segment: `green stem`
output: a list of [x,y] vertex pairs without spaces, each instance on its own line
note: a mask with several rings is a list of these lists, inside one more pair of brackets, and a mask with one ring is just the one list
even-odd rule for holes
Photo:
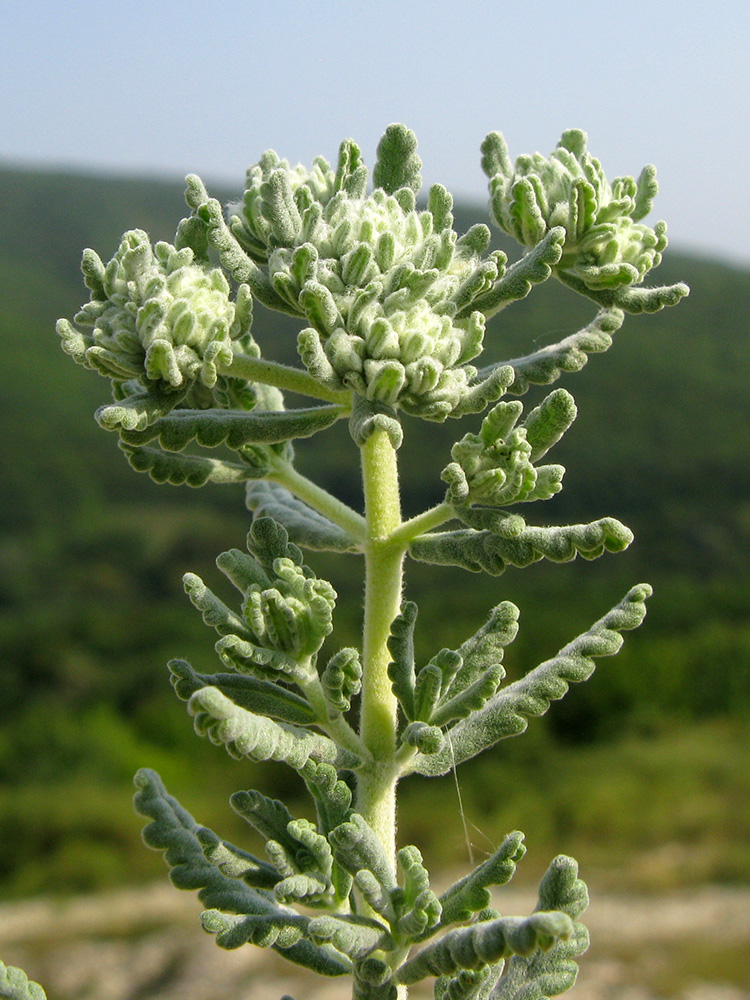
[[267,478],[283,486],[301,500],[326,517],[335,524],[345,530],[354,540],[362,543],[366,542],[367,532],[365,518],[321,487],[300,473],[286,462],[278,462]]
[[445,523],[455,517],[451,504],[444,502],[402,523],[391,535],[391,541],[405,546],[416,537]]
[[217,365],[218,370],[224,375],[259,382],[292,392],[331,402],[347,405],[352,401],[350,391],[332,389],[320,383],[306,372],[294,367],[263,359],[255,358],[240,354],[236,354],[229,365]]
[[360,736],[372,755],[374,764],[359,776],[356,806],[378,837],[395,870],[396,830],[396,794],[397,772],[395,761],[397,726],[397,704],[388,674],[390,656],[387,644],[391,624],[400,611],[404,547],[392,543],[391,536],[401,523],[399,485],[396,452],[386,431],[377,429],[362,446],[362,467],[367,527],[364,630],[363,641],[363,675],[360,722]]
[[323,689],[316,671],[309,681],[299,682],[300,687],[318,715],[318,725],[330,738],[340,746],[351,751],[354,755],[367,762],[369,758],[369,754],[358,734],[354,731],[341,713],[329,714],[329,708]]

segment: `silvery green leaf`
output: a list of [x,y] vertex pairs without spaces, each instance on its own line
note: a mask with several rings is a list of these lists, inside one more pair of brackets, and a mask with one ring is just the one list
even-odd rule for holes
[[370,918],[356,915],[326,915],[312,918],[308,928],[310,939],[317,944],[330,944],[338,950],[356,960],[361,960],[376,950],[392,945],[387,928],[380,922]]
[[526,432],[526,438],[532,449],[530,458],[534,463],[545,454],[564,434],[576,418],[577,410],[574,398],[563,388],[552,391],[538,406],[528,413],[523,422]]
[[267,680],[260,680],[251,676],[234,673],[204,674],[198,673],[185,660],[171,660],[169,666],[172,676],[171,680],[178,697],[187,702],[196,691],[209,686],[217,688],[236,705],[256,714],[301,726],[314,724],[318,721],[316,712],[307,700],[286,688]]
[[489,531],[457,530],[420,536],[409,545],[409,553],[415,560],[441,565],[455,565],[474,572],[484,571],[492,575],[501,575],[509,565],[523,568],[543,558],[556,562],[567,562],[579,555],[587,559],[597,558],[606,551],[617,552],[627,548],[633,538],[632,532],[614,518],[603,518],[586,524],[552,527],[527,527],[515,538],[503,538]]
[[461,969],[477,969],[515,954],[528,955],[539,949],[548,950],[557,940],[569,938],[574,930],[569,915],[559,911],[533,913],[529,918],[502,917],[450,931],[439,940],[425,947],[413,958],[404,963],[398,970],[395,977],[400,984],[410,985],[430,976],[452,974]]
[[592,288],[574,274],[561,270],[558,274],[559,280],[581,294],[607,309],[617,308],[631,314],[654,313],[665,307],[676,305],[681,299],[689,295],[689,287],[683,282],[672,285],[651,287],[638,285],[634,286],[622,285],[615,288]]
[[201,914],[201,923],[205,931],[214,935],[218,946],[231,951],[245,944],[251,944],[261,948],[273,947],[282,954],[307,936],[309,918],[289,912],[276,914],[246,915],[230,913],[224,913],[217,909],[208,909]]
[[139,446],[158,438],[161,446],[167,451],[180,452],[192,441],[209,448],[225,445],[235,450],[254,444],[274,444],[298,438],[311,436],[335,423],[343,415],[340,407],[333,405],[286,411],[273,411],[177,410],[151,424],[148,428],[134,431],[124,429],[120,435],[126,444]]
[[446,691],[446,698],[454,698],[469,688],[489,671],[494,669],[502,662],[505,648],[512,643],[518,633],[518,607],[505,600],[491,610],[487,621],[478,631],[461,645],[458,651],[462,659],[462,664]]
[[348,785],[339,778],[337,770],[330,765],[309,760],[299,772],[315,801],[320,830],[326,834],[349,818],[351,810],[352,792]]
[[[600,311],[589,325],[559,342],[542,348],[524,357],[513,359],[502,364],[513,368],[514,377],[508,384],[507,391],[513,395],[523,395],[531,385],[549,385],[556,381],[563,372],[574,372],[579,370],[587,363],[589,353],[602,353],[612,345],[612,335],[622,324],[624,317],[622,310],[615,308],[608,308]],[[494,367],[480,370],[477,377],[488,377]]]
[[255,828],[266,841],[274,841],[282,846],[292,858],[295,854],[299,846],[288,832],[290,824],[294,822],[294,817],[280,800],[272,799],[253,789],[234,793],[230,799],[232,809]]
[[329,837],[334,856],[337,862],[356,879],[360,872],[366,872],[376,881],[385,897],[396,888],[395,875],[377,836],[359,813],[352,813],[349,818],[331,831]]
[[243,464],[233,463],[209,457],[169,453],[158,448],[130,446],[120,441],[119,446],[127,458],[130,465],[136,472],[146,472],[154,482],[161,484],[186,485],[197,488],[211,482],[220,484],[245,482],[267,474],[269,467],[268,458],[257,449],[255,455],[244,454],[243,458],[252,460]]
[[441,926],[446,926],[450,924],[467,921],[490,904],[491,896],[487,887],[503,885],[510,881],[515,872],[517,864],[523,857],[526,852],[522,833],[515,831],[506,836],[498,849],[486,860],[444,892],[440,897],[442,912]]
[[[100,407],[95,414],[95,419],[104,430],[118,430],[134,432],[144,432],[156,422],[171,413],[184,397],[185,393],[181,391],[166,392],[154,390],[129,395],[117,402]],[[147,436],[143,440],[151,440],[155,435]]]
[[574,921],[571,936],[554,944],[548,951],[526,956],[513,956],[492,994],[493,1000],[543,1000],[563,993],[575,984],[578,970],[575,958],[586,951],[589,942],[587,928],[576,920],[588,905],[588,893],[585,885],[578,877],[578,866],[572,858],[561,855],[554,859],[542,881],[537,911],[543,911],[552,908],[565,913]]
[[405,745],[414,747],[424,754],[436,753],[444,746],[445,738],[440,728],[434,725],[429,725],[424,722],[417,721],[408,724],[402,735],[402,741]]
[[317,551],[360,552],[360,544],[340,527],[297,498],[284,487],[271,481],[266,480],[249,483],[246,493],[247,506],[259,517],[268,516],[283,524],[293,542],[303,547]]
[[332,656],[321,674],[320,679],[327,702],[335,712],[345,712],[349,710],[352,697],[357,695],[361,688],[362,669],[358,649],[346,647]]
[[391,124],[386,130],[377,147],[377,158],[373,173],[373,182],[375,186],[381,188],[388,194],[393,194],[405,187],[417,194],[421,187],[421,170],[422,162],[417,153],[417,140],[413,132],[402,124]]
[[357,394],[354,398],[349,424],[352,439],[361,448],[376,430],[384,430],[388,435],[394,448],[399,449],[403,439],[403,431],[395,411],[390,406],[369,400]]
[[202,847],[206,859],[224,875],[230,878],[241,879],[252,888],[263,889],[272,889],[280,880],[281,876],[273,866],[221,839],[212,831],[206,828],[202,828],[197,831],[196,836]]
[[542,283],[550,277],[556,264],[560,261],[566,231],[560,227],[556,227],[533,241],[536,245],[523,257],[505,270],[492,284],[490,288],[472,302],[472,308],[481,310],[488,318],[502,309],[509,303],[526,297],[534,285]]
[[46,1000],[45,990],[37,983],[29,979],[24,971],[17,967],[6,965],[0,960],[0,997],[10,1000]]
[[426,775],[443,774],[502,739],[523,732],[528,724],[528,718],[543,715],[553,701],[563,697],[571,684],[589,679],[595,668],[594,658],[617,654],[624,640],[619,632],[639,627],[645,615],[645,601],[652,592],[648,585],[642,584],[631,589],[623,600],[585,632],[561,649],[557,655],[529,672],[524,678],[499,690],[479,711],[457,723],[449,732],[449,745],[446,750],[431,756],[417,756],[410,765],[410,770]]
[[[143,837],[148,846],[164,851],[172,882],[177,888],[198,890],[199,897],[206,907],[248,916],[275,917],[293,924],[306,919],[280,907],[268,892],[251,888],[238,879],[228,877],[206,859],[197,833],[203,830],[173,797],[169,796],[159,778],[153,771],[143,769],[137,773],[135,780],[137,790],[135,801],[137,811],[151,820],[144,830]],[[351,971],[351,964],[345,956],[330,949],[321,949],[306,940],[301,940],[280,952],[289,960],[325,975],[342,975]]]
[[186,573],[183,577],[183,586],[192,604],[201,612],[204,623],[214,628],[222,636],[234,634],[250,640],[251,635],[243,618],[234,612],[209,589],[200,577],[192,573]]
[[415,702],[414,698],[415,678],[414,645],[414,632],[418,611],[416,603],[407,601],[402,606],[400,614],[396,616],[390,627],[390,636],[388,640],[388,647],[392,660],[387,669],[393,692],[398,700],[407,719],[411,720],[415,719]]
[[247,711],[236,705],[216,687],[206,687],[191,696],[188,706],[198,733],[209,737],[213,743],[224,745],[232,756],[239,758],[245,756],[254,761],[275,760],[284,762],[294,769],[300,770],[310,758],[317,762],[331,763],[341,767],[357,767],[360,761],[351,753],[338,747],[327,737],[287,723],[279,723]]

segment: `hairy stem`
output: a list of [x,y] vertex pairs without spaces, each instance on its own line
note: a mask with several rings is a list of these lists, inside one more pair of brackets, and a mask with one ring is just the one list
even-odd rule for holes
[[347,531],[356,541],[364,542],[366,538],[366,523],[363,517],[347,505],[303,475],[287,463],[279,463],[266,478],[283,486],[301,500],[326,517],[335,524]]
[[387,644],[392,622],[400,610],[404,548],[393,543],[390,536],[401,524],[399,484],[396,452],[387,433],[377,429],[362,446],[362,466],[367,527],[365,593],[365,611],[363,645],[363,677],[360,724],[360,734],[375,763],[359,778],[356,807],[378,836],[395,869],[397,771],[395,765],[395,753],[397,722],[397,703],[388,674],[390,656]]
[[218,370],[223,374],[233,377],[246,379],[252,382],[259,382],[292,392],[331,402],[338,403],[345,407],[350,406],[351,396],[349,391],[328,388],[300,369],[269,360],[251,357],[243,354],[235,354],[229,364],[217,365]]

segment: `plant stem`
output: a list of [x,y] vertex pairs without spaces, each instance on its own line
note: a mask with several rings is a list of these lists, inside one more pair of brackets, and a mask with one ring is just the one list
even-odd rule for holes
[[364,542],[366,537],[366,523],[364,518],[354,510],[324,489],[297,471],[291,464],[279,462],[267,478],[283,486],[301,500],[326,517],[335,524],[349,533],[355,541]]
[[329,388],[316,380],[306,371],[279,363],[242,354],[235,354],[230,364],[216,366],[222,374],[262,383],[315,398],[348,406],[352,400],[350,391]]
[[400,610],[404,548],[391,542],[391,534],[401,523],[399,482],[396,452],[386,431],[376,430],[363,445],[361,451],[367,533],[365,552],[365,608],[363,646],[363,679],[361,701],[360,734],[375,763],[359,776],[356,808],[376,833],[395,870],[397,770],[395,764],[397,721],[397,704],[388,674],[390,656],[387,644],[391,624]]

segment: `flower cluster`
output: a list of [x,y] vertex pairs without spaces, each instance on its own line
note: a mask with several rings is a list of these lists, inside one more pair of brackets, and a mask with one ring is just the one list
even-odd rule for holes
[[64,349],[80,363],[122,383],[135,379],[139,387],[183,395],[193,387],[212,390],[217,384],[219,365],[230,366],[235,348],[252,354],[254,346],[249,332],[252,319],[252,300],[247,286],[239,286],[235,301],[231,301],[229,283],[221,270],[205,268],[194,262],[194,252],[188,247],[179,250],[164,241],[152,247],[146,232],[134,230],[126,232],[114,257],[106,266],[92,250],[86,250],[81,267],[92,298],[75,317],[77,328],[64,319],[57,323]]
[[454,461],[443,470],[442,477],[449,485],[447,501],[456,506],[471,504],[502,507],[517,503],[550,498],[562,488],[563,467],[559,465],[534,466],[534,462],[543,456],[562,435],[576,417],[576,408],[572,396],[561,388],[550,394],[539,406],[529,413],[523,424],[517,424],[523,409],[520,401],[500,402],[484,417],[479,434],[469,433],[453,445],[451,454]]
[[218,556],[217,565],[243,594],[242,615],[231,614],[193,573],[185,576],[185,587],[192,601],[222,634],[216,648],[224,663],[232,669],[262,677],[287,674],[289,679],[307,674],[307,663],[315,656],[331,630],[336,593],[330,583],[316,578],[302,562],[301,551],[288,542],[286,530],[270,518],[259,518],[254,523],[248,538],[249,555],[235,548]]
[[452,198],[440,184],[431,187],[426,211],[415,210],[415,194],[421,186],[413,133],[401,126],[391,126],[382,139],[374,173],[375,191],[366,194],[368,174],[354,142],[342,143],[337,170],[318,157],[311,171],[290,165],[270,151],[248,172],[244,201],[232,209],[231,231],[248,257],[267,267],[269,280],[287,310],[304,318],[312,325],[300,334],[300,353],[311,374],[332,386],[351,389],[369,399],[432,419],[442,419],[455,409],[477,371],[468,363],[481,352],[485,317],[470,306],[502,274],[504,255],[496,253],[485,256],[491,236],[486,226],[476,226],[460,239],[452,228]]
[[512,165],[503,135],[495,132],[487,136],[483,145],[483,167],[490,179],[491,210],[498,226],[525,246],[534,247],[552,227],[560,226],[565,229],[566,238],[558,270],[570,272],[591,289],[604,289],[641,283],[648,271],[660,264],[661,254],[667,244],[665,223],[659,221],[653,230],[639,221],[649,213],[658,188],[655,167],[646,165],[637,180],[626,176],[608,182],[599,161],[587,151],[587,135],[578,129],[564,132],[556,149],[546,158],[539,154],[519,156]]

